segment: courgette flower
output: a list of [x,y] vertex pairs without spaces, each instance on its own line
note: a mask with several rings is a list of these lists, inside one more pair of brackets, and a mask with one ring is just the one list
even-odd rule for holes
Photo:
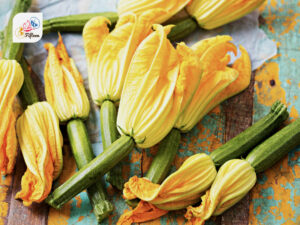
[[255,185],[256,181],[256,174],[254,168],[247,161],[238,159],[234,159],[226,162],[220,169],[217,174],[216,178],[213,183],[211,187],[202,198],[202,204],[198,207],[194,207],[190,206],[187,208],[187,212],[185,216],[189,221],[188,225],[189,224],[199,225],[204,224],[205,220],[209,219],[212,215],[216,216],[221,214],[242,199],[251,189]]
[[132,59],[126,78],[121,98],[117,120],[117,126],[120,134],[133,137],[138,147],[145,148],[153,146],[166,136],[173,126],[179,114],[184,90],[180,81],[179,75],[180,65],[180,60],[176,51],[168,39],[167,36],[172,26],[164,27],[160,25],[154,25],[154,32],[149,35],[138,47]]
[[56,48],[50,43],[45,44],[45,48],[49,51],[49,55],[46,64],[44,73],[45,87],[45,91],[47,100],[51,105],[55,111],[61,122],[69,120],[73,118],[82,118],[84,119],[88,117],[90,109],[90,104],[84,87],[83,80],[72,58],[69,58],[68,54],[64,45],[62,39],[61,35],[59,34],[58,44]]
[[210,1],[204,0],[194,0],[189,4],[187,5],[187,9],[188,13],[196,19],[199,25],[203,28],[208,30],[216,28],[233,21],[238,19],[251,12],[260,6],[265,0],[208,0]]
[[146,11],[150,9],[164,9],[165,13],[163,13],[155,18],[155,23],[163,23],[174,15],[186,6],[191,0],[171,0],[173,1],[167,0],[120,0],[118,4],[118,13],[119,15],[123,15],[130,12],[139,15]]
[[16,198],[22,199],[25,206],[29,206],[34,202],[40,203],[47,197],[51,190],[52,185],[52,181],[58,177],[62,169],[63,164],[62,149],[63,141],[59,126],[59,121],[54,111],[49,103],[45,102],[40,102],[29,106],[18,120],[17,123],[17,133],[21,150],[27,167],[26,171],[22,178],[21,184],[22,190],[16,194]]
[[15,164],[17,152],[17,141],[15,127],[16,117],[15,113],[13,109],[13,102],[23,83],[24,78],[23,71],[21,67],[17,61],[13,60],[7,60],[1,59],[0,62],[0,113],[1,117],[0,132],[0,172],[4,175],[12,173]]
[[[188,205],[196,203],[201,195],[213,182],[217,173],[214,163],[209,156],[203,153],[202,153],[191,156],[187,159],[178,170],[169,176],[161,185],[152,183],[147,178],[138,178],[135,176],[131,178],[125,185],[123,193],[125,199],[131,199],[138,198],[142,200],[139,204],[148,206],[146,208],[147,210],[150,206],[151,211],[144,210],[145,207],[141,207],[122,215],[118,223],[119,224],[130,224],[134,222],[142,222],[157,218],[169,211],[166,210],[175,210],[184,208]],[[143,213],[140,217],[136,216],[141,213],[141,209]],[[158,214],[152,213],[158,210]]]
[[217,37],[206,39],[195,44],[192,48],[198,56],[202,65],[203,71],[203,75],[197,90],[190,103],[178,119],[174,126],[184,133],[190,130],[211,110],[221,102],[244,90],[249,85],[251,76],[251,62],[247,52],[242,46],[240,46],[241,56],[240,58],[236,60],[231,68],[226,65],[230,62],[230,57],[227,53],[231,51],[236,54],[236,48],[230,41],[233,39],[229,36],[217,36]]
[[120,17],[113,31],[109,34],[109,27],[110,21],[104,17],[93,17],[84,27],[83,32],[84,46],[87,58],[89,79],[89,86],[93,100],[97,105],[101,105],[104,100],[109,100],[117,104],[119,103],[126,75],[131,61],[136,49],[143,39],[150,34],[153,20],[162,10],[151,10],[138,16],[134,14],[128,14]]

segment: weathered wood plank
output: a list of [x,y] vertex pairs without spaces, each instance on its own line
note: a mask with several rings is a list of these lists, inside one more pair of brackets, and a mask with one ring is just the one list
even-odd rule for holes
[[[253,109],[254,80],[254,73],[252,73],[251,82],[249,86],[245,91],[238,95],[230,99],[223,104],[223,109],[226,117],[225,132],[224,142],[226,142],[244,130],[248,127],[252,125]],[[243,200],[226,212],[221,216],[217,219],[218,224],[227,225],[248,225],[249,217],[249,208],[250,198],[248,194]]]

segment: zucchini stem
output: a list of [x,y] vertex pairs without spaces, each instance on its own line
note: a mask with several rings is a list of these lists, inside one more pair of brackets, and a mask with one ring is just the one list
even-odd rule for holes
[[90,186],[97,181],[99,177],[103,176],[110,170],[119,162],[131,152],[134,146],[134,140],[131,136],[122,136],[111,145],[103,152],[83,167],[63,184],[57,188],[47,197],[46,202],[51,206],[58,209],[62,207],[66,203],[79,193]]
[[[103,148],[105,152],[109,146],[116,140],[117,140],[119,134],[118,133],[116,125],[117,111],[116,107],[112,101],[108,100],[107,100],[102,103],[100,111],[101,129],[101,135],[103,144]],[[122,190],[124,185],[124,181],[122,175],[122,162],[120,162],[107,173],[106,177],[106,181],[108,181],[111,185],[115,187],[119,190]]]
[[[85,125],[81,119],[76,119],[68,122],[67,127],[67,131],[71,147],[78,169],[80,169],[85,165],[92,161],[95,156],[94,156],[91,144],[88,137],[87,131]],[[113,210],[113,205],[108,200],[107,194],[105,189],[101,182],[101,177],[98,177],[98,181],[92,185],[87,189],[87,193],[93,208],[96,217],[99,223],[110,214]]]

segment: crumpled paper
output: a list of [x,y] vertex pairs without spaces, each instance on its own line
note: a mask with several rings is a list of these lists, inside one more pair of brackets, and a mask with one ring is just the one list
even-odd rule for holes
[[[184,40],[189,46],[202,39],[221,34],[227,34],[233,36],[233,42],[237,45],[242,44],[249,53],[252,61],[252,69],[254,70],[263,64],[268,59],[276,55],[277,52],[276,43],[268,38],[264,32],[258,26],[258,19],[259,13],[256,11],[236,21],[222,27],[209,31],[204,30],[200,28]],[[118,0],[32,0],[32,5],[29,11],[35,12],[40,10],[43,14],[44,19],[48,19],[54,17],[62,16],[81,13],[95,12],[116,11]],[[43,83],[43,75],[46,59],[48,54],[43,45],[48,42],[57,43],[58,35],[54,33],[43,35],[42,41],[32,44],[25,44],[24,55]],[[84,79],[86,88],[88,89],[87,70],[85,55],[83,48],[83,42],[81,34],[69,34],[67,33],[62,35],[65,44],[69,54],[74,60]],[[101,140],[99,134],[99,115],[98,110],[94,105],[90,118],[87,122],[92,140],[96,145],[100,144]],[[14,1],[0,0],[0,20],[5,22],[0,25],[1,31],[7,23]],[[100,146],[94,146],[98,149]]]

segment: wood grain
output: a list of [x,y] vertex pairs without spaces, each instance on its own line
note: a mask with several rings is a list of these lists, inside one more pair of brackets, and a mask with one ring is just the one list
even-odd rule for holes
[[[14,173],[12,177],[12,186],[11,186],[7,196],[7,200],[9,205],[8,217],[6,218],[5,225],[47,225],[48,210],[48,206],[44,203],[40,204],[33,204],[29,207],[25,207],[20,200],[16,200],[14,197],[21,188],[21,179],[26,169],[26,166],[23,159],[21,152],[19,150]],[[40,100],[45,100],[44,88],[42,83],[36,74],[29,68],[33,82],[38,94]]]
[[[252,125],[253,111],[253,106],[254,84],[254,71],[251,77],[251,81],[249,87],[245,91],[238,95],[229,99],[229,100],[222,104],[224,112],[226,117],[225,132],[224,142],[226,142],[244,130],[248,127]],[[229,210],[222,215],[217,218],[216,223],[224,225],[249,225],[249,209],[250,199],[249,194],[237,204]]]

